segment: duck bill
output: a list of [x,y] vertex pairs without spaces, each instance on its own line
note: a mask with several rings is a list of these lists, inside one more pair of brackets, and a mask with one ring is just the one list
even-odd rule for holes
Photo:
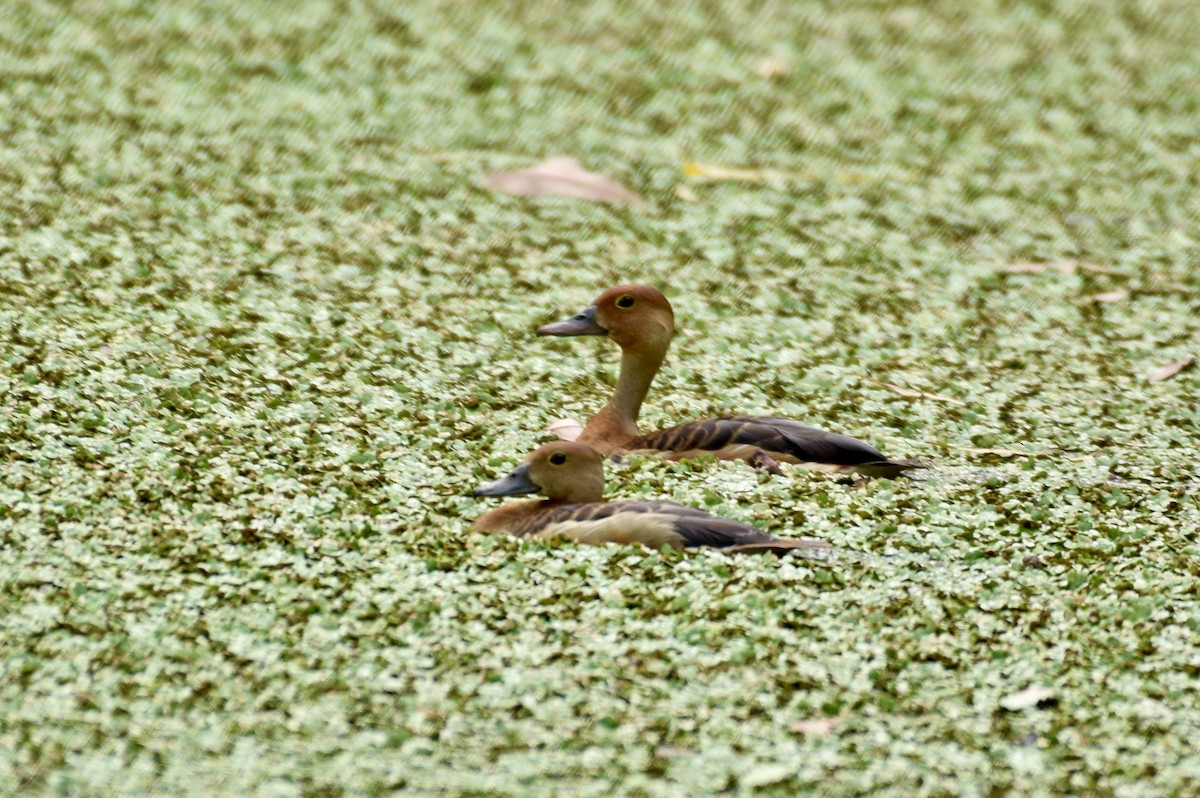
[[538,336],[557,336],[606,335],[607,331],[596,322],[595,317],[597,309],[593,304],[572,317],[540,327],[537,331]]
[[529,469],[528,464],[524,464],[498,480],[482,485],[474,491],[474,495],[480,497],[497,497],[532,494],[540,491],[541,487],[532,481],[528,473]]

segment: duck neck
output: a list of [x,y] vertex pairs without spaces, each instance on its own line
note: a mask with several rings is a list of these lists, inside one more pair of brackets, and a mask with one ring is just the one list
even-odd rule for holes
[[667,353],[664,347],[660,350],[623,349],[618,382],[613,396],[606,406],[588,423],[584,436],[595,439],[600,438],[610,440],[618,436],[628,440],[639,435],[637,421],[641,406],[647,394],[653,379]]

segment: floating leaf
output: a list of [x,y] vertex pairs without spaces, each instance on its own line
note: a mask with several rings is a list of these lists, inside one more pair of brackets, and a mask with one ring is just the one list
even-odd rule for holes
[[999,704],[1002,708],[1008,711],[1018,711],[1036,706],[1044,702],[1050,701],[1054,696],[1054,691],[1050,688],[1032,685],[1023,690],[1000,699]]
[[567,418],[555,420],[547,427],[545,431],[555,435],[559,440],[572,441],[577,440],[585,427],[575,419]]
[[1148,381],[1154,383],[1168,380],[1189,367],[1194,363],[1194,356],[1188,356],[1177,361],[1171,363],[1161,368],[1148,377]]
[[609,177],[586,170],[572,158],[556,157],[528,169],[490,175],[484,179],[484,184],[497,192],[526,197],[563,196],[616,204],[644,204],[643,199]]
[[824,736],[829,734],[836,725],[840,723],[843,719],[842,717],[823,717],[794,722],[790,727],[792,731],[809,736]]
[[1105,303],[1105,304],[1118,302],[1128,296],[1129,292],[1121,290],[1098,294],[1091,296],[1090,300],[1095,303]]
[[952,397],[905,388],[894,384],[872,379],[871,381],[900,395],[912,398],[925,398],[949,403],[961,406],[966,406],[965,402]]

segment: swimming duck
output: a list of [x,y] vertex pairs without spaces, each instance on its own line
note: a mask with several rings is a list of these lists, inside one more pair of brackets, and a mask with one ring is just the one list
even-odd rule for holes
[[581,544],[638,543],[655,548],[671,547],[682,548],[708,547],[737,552],[771,552],[783,555],[791,550],[828,548],[827,542],[811,539],[780,539],[756,527],[713,515],[698,509],[665,501],[643,500],[607,502],[603,499],[604,479],[603,456],[587,444],[555,440],[536,449],[523,464],[504,477],[475,489],[474,495],[493,497],[543,493],[547,499],[508,503],[485,513],[473,523],[476,530],[525,538],[545,539],[562,536]]
[[613,397],[587,424],[577,438],[607,455],[623,452],[661,455],[674,460],[709,454],[726,460],[741,460],[779,474],[778,462],[801,465],[817,471],[857,473],[869,477],[895,478],[908,469],[928,467],[922,462],[910,460],[891,461],[869,444],[849,436],[824,431],[786,419],[767,416],[742,416],[695,421],[642,436],[637,425],[639,411],[653,379],[662,364],[674,333],[673,310],[665,295],[649,285],[621,285],[603,292],[594,303],[574,316],[537,329],[539,336],[605,335],[623,350],[618,381]]

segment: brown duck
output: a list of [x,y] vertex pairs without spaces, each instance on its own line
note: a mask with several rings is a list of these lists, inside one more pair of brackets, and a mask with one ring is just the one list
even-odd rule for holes
[[733,552],[771,552],[782,555],[792,550],[829,548],[827,542],[811,539],[780,539],[755,527],[675,503],[649,500],[606,502],[603,498],[604,481],[603,456],[589,446],[578,442],[556,441],[541,446],[530,455],[526,462],[504,477],[475,489],[475,496],[506,496],[542,493],[547,499],[507,503],[480,516],[473,525],[479,531],[520,537],[545,539],[562,536],[581,544],[641,544],[655,548],[715,548]]
[[623,452],[660,455],[675,460],[709,454],[725,460],[742,460],[779,474],[778,462],[801,465],[817,471],[858,473],[865,476],[895,478],[908,469],[927,467],[915,460],[890,460],[870,445],[850,436],[822,431],[787,419],[765,416],[743,416],[699,420],[645,435],[641,434],[636,421],[652,380],[662,364],[674,332],[673,311],[664,294],[648,285],[621,285],[603,292],[592,305],[572,317],[537,329],[538,336],[605,335],[623,350],[618,381],[613,397],[585,426],[577,439],[608,455]]

